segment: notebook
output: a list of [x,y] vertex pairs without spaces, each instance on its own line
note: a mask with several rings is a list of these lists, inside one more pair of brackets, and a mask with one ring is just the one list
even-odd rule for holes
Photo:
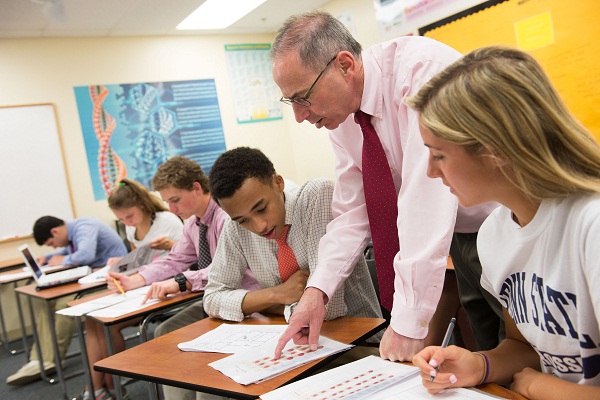
[[43,289],[77,281],[80,278],[90,273],[92,269],[88,266],[77,267],[62,271],[49,274],[45,274],[41,269],[36,260],[31,253],[27,245],[23,245],[18,248],[25,262],[31,269],[33,273],[33,277],[37,284],[37,289]]

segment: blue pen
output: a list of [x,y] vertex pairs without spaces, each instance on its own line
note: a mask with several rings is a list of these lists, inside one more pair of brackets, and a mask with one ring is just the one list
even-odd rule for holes
[[[450,322],[443,340],[441,346],[442,348],[446,348],[448,346],[454,327],[456,323],[456,318],[452,318]],[[434,376],[430,376],[430,382],[434,382]],[[435,367],[436,373],[439,371],[439,366]]]

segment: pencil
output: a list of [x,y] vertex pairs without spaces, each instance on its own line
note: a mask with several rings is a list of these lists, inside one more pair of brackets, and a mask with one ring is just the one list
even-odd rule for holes
[[[445,348],[448,346],[454,327],[456,323],[456,318],[452,318],[450,322],[445,335],[443,339],[441,347]],[[434,376],[430,376],[430,382],[434,382]],[[436,372],[439,371],[439,366],[435,368]]]
[[119,290],[124,296],[126,295],[125,292],[119,283],[116,278],[113,278],[113,281]]

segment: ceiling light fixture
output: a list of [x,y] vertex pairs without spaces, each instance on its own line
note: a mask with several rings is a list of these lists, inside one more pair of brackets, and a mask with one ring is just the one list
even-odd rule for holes
[[65,6],[62,0],[31,0],[32,2],[44,5],[42,9],[42,13],[51,21],[56,22],[64,22],[66,19],[66,13]]
[[224,29],[228,27],[265,2],[267,0],[206,0],[203,4],[182,21],[175,29],[179,30]]

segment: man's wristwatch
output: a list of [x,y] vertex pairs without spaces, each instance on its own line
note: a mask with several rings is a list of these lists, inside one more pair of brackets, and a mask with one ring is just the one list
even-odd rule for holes
[[187,290],[187,285],[186,287],[187,280],[184,274],[182,273],[178,273],[174,278],[174,280],[178,283],[180,292],[186,292]]

